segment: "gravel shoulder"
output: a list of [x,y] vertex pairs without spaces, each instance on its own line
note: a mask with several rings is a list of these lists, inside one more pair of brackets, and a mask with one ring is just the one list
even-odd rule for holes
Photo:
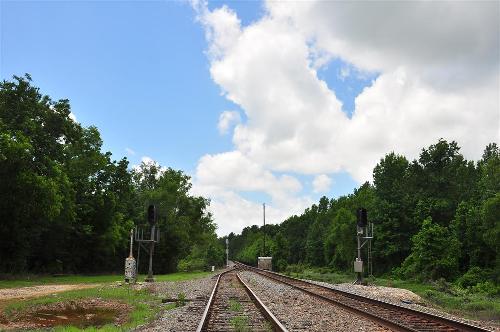
[[148,284],[144,286],[153,293],[162,298],[173,299],[177,299],[181,293],[186,300],[186,305],[167,310],[165,309],[166,303],[154,321],[139,327],[134,331],[170,331],[174,332],[195,331],[203,314],[207,302],[215,283],[217,274],[208,277],[191,280],[175,282],[157,282],[153,284]]
[[303,279],[306,281],[331,288],[367,297],[410,308],[411,309],[453,319],[494,331],[500,331],[500,322],[492,321],[477,321],[455,316],[432,307],[418,295],[406,289],[378,286],[369,286],[353,285],[348,283],[338,284],[331,284],[324,282]]

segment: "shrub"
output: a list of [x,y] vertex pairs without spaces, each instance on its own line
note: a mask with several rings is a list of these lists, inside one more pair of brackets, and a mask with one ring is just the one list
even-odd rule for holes
[[488,273],[480,268],[478,267],[472,267],[463,275],[457,280],[457,283],[460,287],[465,288],[469,288],[487,280],[488,278]]
[[485,282],[480,282],[470,288],[471,292],[476,293],[480,293],[485,294],[492,297],[499,297],[500,295],[500,285],[495,285],[493,282],[489,281],[483,281]]
[[431,217],[423,221],[421,229],[416,235],[412,237],[412,253],[405,260],[402,266],[403,275],[407,278],[419,278],[433,280],[440,278],[452,279],[458,271],[458,260],[456,253],[458,246],[458,242],[455,237],[450,237],[450,233],[448,229],[432,222]]
[[187,272],[202,271],[206,269],[207,265],[206,261],[202,258],[191,258],[187,257],[189,258],[182,259],[179,261],[178,266],[178,270],[183,272]]

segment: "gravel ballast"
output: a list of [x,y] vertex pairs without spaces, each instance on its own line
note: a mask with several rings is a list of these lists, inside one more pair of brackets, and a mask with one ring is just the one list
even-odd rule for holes
[[277,318],[290,331],[389,331],[364,318],[351,313],[343,309],[288,286],[269,279],[249,271],[244,271],[239,274],[248,284],[257,295]]
[[158,282],[145,286],[150,290],[162,298],[177,299],[182,292],[187,302],[184,306],[177,307],[173,309],[161,311],[157,318],[153,321],[145,325],[138,327],[135,331],[169,331],[176,332],[195,331],[200,321],[209,297],[215,284],[216,279],[215,275],[203,278],[177,282]]
[[402,306],[415,310],[459,321],[477,326],[494,331],[500,331],[500,327],[498,322],[482,321],[475,321],[455,316],[431,307],[428,307],[423,299],[411,291],[405,289],[377,286],[368,286],[354,285],[346,283],[340,284],[333,284],[317,281],[304,279],[304,281],[310,282],[319,285],[374,299]]

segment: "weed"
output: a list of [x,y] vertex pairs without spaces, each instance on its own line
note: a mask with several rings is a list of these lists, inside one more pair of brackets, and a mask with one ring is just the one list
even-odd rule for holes
[[180,307],[185,305],[186,303],[186,295],[183,293],[179,293],[177,296],[176,307]]
[[237,332],[249,332],[250,330],[250,328],[248,324],[248,317],[244,316],[237,316],[231,319],[231,324],[235,330]]
[[230,299],[229,304],[229,310],[234,312],[238,312],[242,311],[242,307],[240,303],[237,301],[233,299]]

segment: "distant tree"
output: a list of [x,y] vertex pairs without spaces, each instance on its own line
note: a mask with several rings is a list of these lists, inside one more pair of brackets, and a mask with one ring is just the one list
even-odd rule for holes
[[409,163],[405,157],[397,155],[393,152],[384,157],[375,167],[373,173],[375,192],[375,201],[374,208],[371,212],[375,223],[376,238],[374,240],[374,256],[377,260],[376,268],[380,271],[386,271],[398,266],[402,263],[405,258],[409,255],[411,246],[410,240],[412,235],[419,229],[413,222],[411,208],[411,199],[408,192],[407,174]]
[[415,199],[416,204],[414,216],[416,224],[430,216],[434,222],[444,226],[448,226],[454,216],[455,211],[458,205],[461,201],[465,201],[476,193],[477,173],[473,162],[467,162],[459,152],[460,149],[455,141],[450,142],[440,139],[437,144],[432,145],[427,149],[423,149],[418,160],[410,164],[409,171],[409,179],[408,186],[409,192]]

